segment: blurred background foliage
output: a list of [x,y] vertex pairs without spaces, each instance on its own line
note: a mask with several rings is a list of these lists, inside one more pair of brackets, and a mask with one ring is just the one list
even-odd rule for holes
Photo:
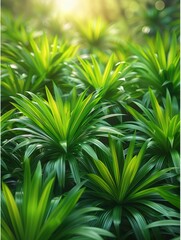
[[[158,30],[159,32],[170,31],[176,31],[177,35],[179,35],[179,31],[180,13],[179,9],[180,5],[180,1],[178,0],[133,0],[128,1],[124,0],[49,0],[21,0],[17,1],[9,0],[2,0],[2,13],[7,15],[7,9],[16,18],[20,17],[29,21],[25,23],[31,28],[36,25],[36,29],[42,30],[54,35],[63,36],[66,32],[68,35],[72,32],[72,28],[76,24],[71,25],[76,21],[84,23],[90,19],[102,18],[108,25],[112,25],[116,24],[116,29],[120,31],[119,36],[120,40],[125,40],[132,39],[144,42],[145,35],[154,36]],[[28,23],[31,20],[30,26]]]

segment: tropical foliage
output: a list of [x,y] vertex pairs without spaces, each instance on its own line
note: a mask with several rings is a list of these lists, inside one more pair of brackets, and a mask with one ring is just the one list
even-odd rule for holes
[[2,88],[3,98],[9,96],[16,95],[16,93],[21,93],[25,94],[29,89],[33,92],[37,92],[41,90],[41,87],[48,83],[51,79],[62,78],[65,74],[63,70],[66,61],[74,56],[78,47],[70,45],[63,41],[59,44],[56,36],[50,43],[46,35],[42,35],[39,39],[35,39],[31,38],[29,41],[29,47],[22,46],[21,43],[17,45],[12,45],[12,43],[4,43],[2,46],[2,63],[3,67]]
[[[110,232],[93,227],[92,228],[88,226],[88,221],[93,219],[93,215],[88,218],[84,216],[90,212],[98,209],[90,207],[79,209],[75,209],[76,204],[84,190],[77,186],[67,193],[64,197],[60,196],[53,198],[51,197],[54,180],[54,177],[50,174],[46,179],[42,179],[42,169],[39,162],[33,176],[31,173],[29,160],[25,158],[24,162],[25,165],[24,170],[25,172],[22,190],[16,191],[14,198],[8,187],[3,183],[2,187],[3,191],[2,200],[3,209],[2,216],[2,238],[5,239],[46,239],[69,239],[73,236],[77,236],[80,240],[87,236],[87,239],[102,239],[99,234],[111,236]],[[78,216],[80,218],[79,225],[76,219]],[[56,230],[56,234],[52,234],[55,232]]]
[[31,92],[32,100],[30,100],[22,94],[19,98],[14,98],[16,102],[12,104],[26,116],[26,117],[14,119],[12,121],[22,125],[14,129],[14,131],[20,131],[23,133],[13,138],[20,141],[20,142],[16,149],[26,145],[33,144],[41,145],[48,160],[52,159],[54,163],[59,165],[60,168],[57,169],[57,174],[60,183],[63,187],[65,185],[66,161],[68,161],[70,166],[71,171],[76,182],[80,181],[79,171],[76,159],[82,155],[80,153],[85,143],[88,147],[91,144],[99,144],[101,148],[101,142],[97,139],[99,136],[103,136],[108,133],[117,134],[121,134],[119,130],[112,128],[104,119],[102,112],[105,108],[99,104],[99,97],[95,95],[91,94],[86,97],[86,91],[78,96],[74,90],[72,92],[63,102],[60,91],[54,84],[55,101],[47,87],[46,89],[47,101],[32,93]]
[[148,40],[148,47],[142,49],[138,46],[133,46],[133,50],[135,53],[138,60],[132,65],[138,76],[140,86],[144,86],[148,87],[149,86],[155,89],[163,96],[166,94],[166,88],[174,95],[179,96],[179,83],[180,79],[179,72],[180,63],[179,50],[176,36],[175,32],[172,33],[170,38],[168,37],[169,33],[167,32],[161,37],[159,31],[154,39]]
[[[3,12],[2,17],[2,56],[1,61],[2,77],[1,86],[2,104],[1,127],[1,155],[2,193],[1,191],[2,213],[1,228],[2,240],[22,240],[26,239],[37,240],[59,239],[64,240],[107,240],[112,239],[135,240],[179,239],[180,226],[180,175],[180,84],[178,22],[177,15],[172,12],[177,7],[162,1],[157,1],[153,4],[154,12],[152,17],[148,8],[142,3],[146,9],[140,24],[124,36],[124,28],[120,19],[113,21],[107,19],[116,19],[112,15],[103,19],[82,21],[70,19],[64,27],[64,21],[55,21],[57,25],[51,27],[51,22],[56,20],[55,16],[50,20],[48,15],[44,16],[45,22],[37,22],[28,15],[27,20],[23,17],[15,17],[17,10]],[[117,8],[117,15],[125,15],[126,1],[115,1]],[[146,22],[151,31],[145,36],[145,30],[137,31]],[[48,5],[39,12],[48,13]],[[137,3],[132,0],[130,4],[136,8]],[[129,27],[135,25],[128,22],[125,26]],[[159,24],[154,28],[155,18]],[[31,6],[30,1],[25,1],[27,6]],[[168,19],[174,20],[169,26]],[[134,13],[128,8],[129,15]],[[9,6],[8,0],[3,6]],[[34,1],[32,6],[38,6]],[[43,31],[37,26],[43,26]],[[17,2],[12,6],[19,6]],[[58,22],[61,23],[58,30]]]
[[140,112],[134,108],[127,105],[126,108],[136,120],[136,121],[129,122],[122,124],[122,127],[131,130],[137,130],[145,134],[142,136],[145,140],[150,137],[150,147],[154,148],[156,156],[164,156],[164,158],[169,158],[169,162],[172,157],[173,163],[170,165],[179,168],[179,160],[177,156],[179,156],[180,121],[178,103],[172,100],[170,95],[168,91],[167,91],[163,106],[164,107],[160,106],[153,91],[149,88],[149,96],[151,103],[151,109],[146,107],[143,103],[136,101],[133,103],[143,112]]
[[[158,236],[157,229],[151,229],[150,233],[147,227],[147,223],[156,221],[157,219],[165,221],[173,218],[173,222],[170,224],[178,224],[179,214],[171,208],[167,207],[167,212],[164,212],[163,203],[163,198],[169,202],[174,206],[179,207],[179,203],[178,196],[173,191],[176,187],[169,184],[166,185],[161,183],[162,179],[174,177],[169,173],[171,169],[167,168],[160,170],[154,169],[155,164],[152,159],[147,159],[148,157],[145,152],[148,143],[144,143],[137,155],[133,156],[135,144],[135,140],[131,141],[126,156],[121,143],[119,140],[117,143],[110,139],[110,155],[100,160],[96,159],[91,162],[93,170],[93,173],[88,174],[89,181],[87,185],[90,190],[87,198],[94,202],[94,200],[96,205],[100,206],[104,209],[104,213],[101,214],[100,218],[105,227],[109,229],[114,225],[114,232],[118,239],[120,238],[125,230],[125,226],[130,224],[131,230],[126,234],[127,238],[130,235],[132,239],[136,237],[136,239],[152,239],[151,233]],[[161,230],[159,233],[161,237]]]
[[99,92],[99,95],[103,98],[111,100],[116,100],[120,98],[124,91],[121,89],[123,89],[124,81],[126,74],[128,71],[127,67],[125,62],[116,63],[115,67],[114,60],[115,56],[111,55],[105,67],[101,62],[99,63],[94,56],[91,56],[91,64],[88,60],[84,60],[80,58],[79,57],[80,66],[77,64],[75,67],[77,71],[77,73],[75,73],[75,78],[80,81],[80,79],[82,84],[83,82],[85,86],[82,86],[82,88],[89,87],[90,90],[95,91],[95,90]]

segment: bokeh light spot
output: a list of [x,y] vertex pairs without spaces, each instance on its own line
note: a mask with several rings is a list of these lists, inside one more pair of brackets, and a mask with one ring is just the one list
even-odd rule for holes
[[149,26],[145,26],[142,28],[142,32],[145,34],[146,34],[150,33],[150,29],[151,30]]
[[165,4],[164,1],[159,0],[159,2],[158,0],[155,4],[155,8],[160,11],[164,9],[165,8]]

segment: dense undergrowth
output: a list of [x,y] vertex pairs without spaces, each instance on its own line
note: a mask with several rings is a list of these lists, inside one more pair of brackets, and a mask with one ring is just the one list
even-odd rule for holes
[[61,37],[39,32],[21,19],[14,19],[7,11],[2,17],[1,97],[2,114],[1,119],[2,185],[2,240],[8,240],[85,239],[126,239],[130,240],[179,239],[179,198],[180,112],[180,81],[178,33],[174,31],[161,33],[157,31],[156,35],[144,39],[144,44],[120,41],[120,34],[116,27],[99,20],[82,24],[74,22],[74,32],[63,32]]

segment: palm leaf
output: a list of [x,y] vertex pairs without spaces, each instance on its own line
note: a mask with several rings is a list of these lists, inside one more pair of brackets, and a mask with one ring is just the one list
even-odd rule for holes
[[8,187],[3,183],[2,184],[2,188],[7,206],[8,211],[11,221],[12,224],[14,229],[16,238],[23,239],[24,239],[24,234],[23,225],[19,210],[18,209],[14,198]]

